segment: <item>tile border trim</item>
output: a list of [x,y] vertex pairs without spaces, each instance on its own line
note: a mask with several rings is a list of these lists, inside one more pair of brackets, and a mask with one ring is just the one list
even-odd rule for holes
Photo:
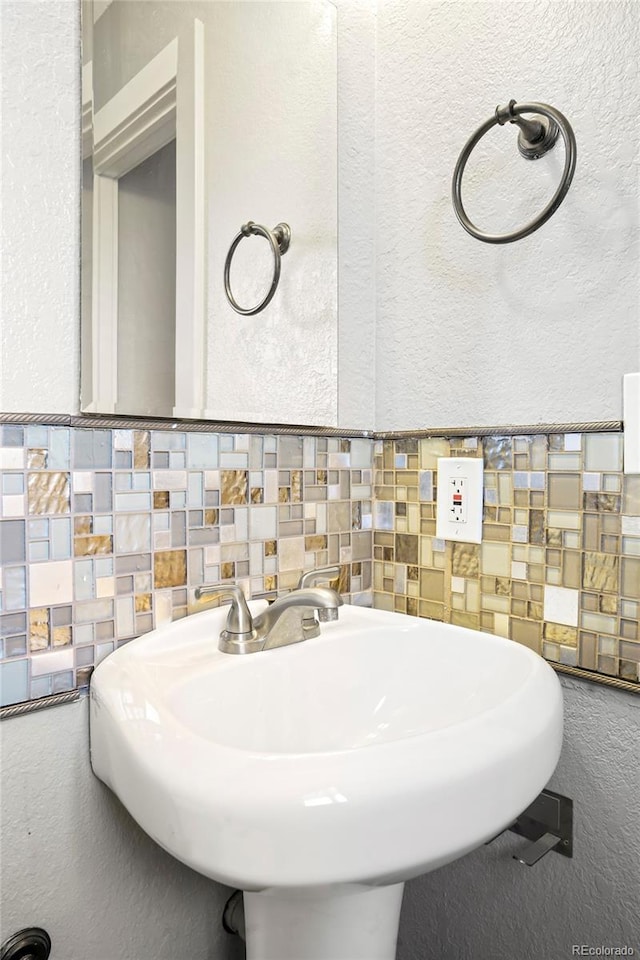
[[0,708],[0,721],[11,719],[15,717],[24,715],[41,710],[69,703],[76,702],[81,699],[82,695],[87,693],[79,688],[74,689],[50,696],[8,705]]
[[516,424],[467,427],[442,427],[397,431],[381,431],[302,425],[293,425],[232,421],[207,421],[98,415],[37,414],[31,413],[0,413],[0,423],[11,424],[27,423],[105,429],[176,430],[187,432],[237,434],[262,434],[355,437],[374,440],[387,439],[454,437],[513,436],[548,434],[623,432],[623,421],[617,420],[543,424]]

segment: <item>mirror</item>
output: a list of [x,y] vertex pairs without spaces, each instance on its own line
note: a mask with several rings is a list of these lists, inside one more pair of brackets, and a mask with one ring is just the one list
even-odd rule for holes
[[[328,0],[183,0],[95,0],[83,4],[82,408],[88,413],[337,426],[337,65],[336,10]],[[234,239],[249,220],[272,230],[284,221],[292,233],[273,300],[260,312],[249,317],[234,311],[224,291],[225,260]],[[239,240],[228,272],[232,294],[240,307],[252,307],[262,300],[273,282],[276,255],[268,236],[249,234]]]

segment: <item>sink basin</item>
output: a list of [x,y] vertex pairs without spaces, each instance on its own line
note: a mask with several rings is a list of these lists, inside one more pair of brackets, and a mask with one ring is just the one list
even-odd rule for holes
[[[509,640],[458,627],[377,610],[344,605],[338,622],[323,624],[321,636],[290,646],[239,657],[218,652],[217,640],[226,620],[227,607],[196,614],[126,644],[97,667],[91,682],[91,755],[94,772],[111,788],[146,832],[170,853],[204,875],[246,891],[297,896],[385,888],[401,893],[403,881],[460,857],[504,829],[541,791],[556,766],[562,740],[562,700],[559,682],[550,666],[532,651]],[[254,616],[265,606],[260,602],[249,604]]]

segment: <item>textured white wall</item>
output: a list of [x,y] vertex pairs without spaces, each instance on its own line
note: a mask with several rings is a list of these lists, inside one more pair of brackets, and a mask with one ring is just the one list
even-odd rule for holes
[[2,794],[0,851],[2,855],[2,906],[0,942],[23,927],[37,925],[49,931],[53,945],[51,960],[199,960],[232,960],[241,956],[238,942],[224,933],[220,924],[221,911],[231,891],[196,874],[168,855],[140,830],[111,792],[94,777],[89,764],[87,699],[77,702],[2,723]]
[[548,786],[574,800],[574,858],[568,859],[551,852],[531,869],[511,859],[527,843],[511,832],[459,861],[407,884],[401,918],[398,960],[515,960],[569,960],[573,944],[629,946],[640,952],[638,905],[640,901],[640,754],[638,750],[639,699],[633,695],[563,678],[565,713],[565,739],[560,763]]
[[[376,403],[376,429],[407,429],[441,426],[600,420],[621,417],[621,376],[640,367],[637,161],[640,103],[640,6],[634,2],[489,2],[386,0],[378,4],[377,127],[378,293]],[[547,101],[565,114],[573,125],[578,143],[578,163],[573,184],[560,209],[544,227],[523,241],[501,246],[486,245],[467,235],[455,218],[450,198],[451,179],[459,151],[478,126],[510,99]],[[498,230],[512,228],[532,218],[554,191],[562,161],[561,148],[539,161],[527,162],[517,154],[514,129],[496,127],[472,156],[464,182],[470,215],[482,227]]]
[[79,4],[62,0],[32,0],[28,2],[1,1],[0,12],[2,19],[2,294],[0,410],[7,412],[77,413],[79,409],[79,215],[80,193],[80,31]]

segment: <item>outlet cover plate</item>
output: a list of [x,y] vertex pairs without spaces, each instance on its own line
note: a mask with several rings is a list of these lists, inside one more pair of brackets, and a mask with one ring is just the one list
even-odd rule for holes
[[479,458],[439,458],[437,462],[438,467],[437,486],[436,536],[441,539],[464,542],[482,543],[483,493],[483,460]]

